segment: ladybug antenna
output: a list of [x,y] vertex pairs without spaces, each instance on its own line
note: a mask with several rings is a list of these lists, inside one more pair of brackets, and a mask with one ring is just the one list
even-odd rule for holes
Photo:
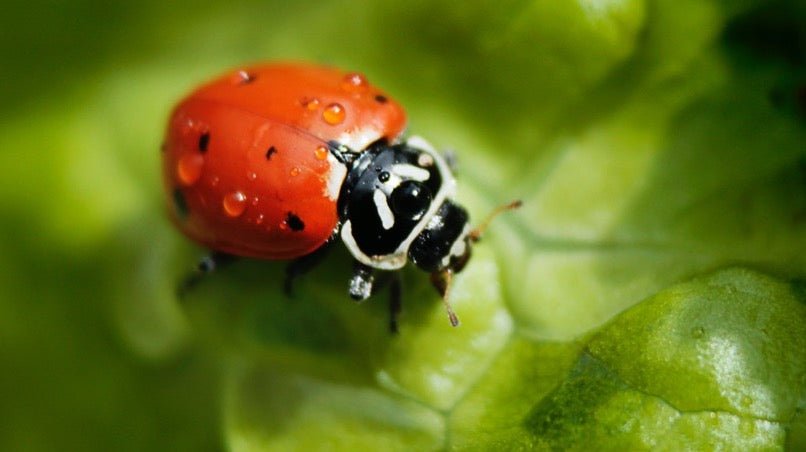
[[515,200],[510,203],[498,206],[474,229],[469,232],[468,237],[471,242],[478,242],[492,221],[499,215],[505,212],[519,208],[523,205],[521,200]]
[[453,327],[457,327],[460,323],[457,316],[453,310],[449,300],[450,291],[452,283],[452,279],[453,271],[447,271],[444,276],[446,283],[445,291],[442,297],[443,302],[450,322]]
[[449,300],[450,290],[452,283],[452,279],[453,271],[449,269],[431,273],[431,282],[440,294],[450,322],[453,327],[457,327],[460,323],[457,316],[453,310]]

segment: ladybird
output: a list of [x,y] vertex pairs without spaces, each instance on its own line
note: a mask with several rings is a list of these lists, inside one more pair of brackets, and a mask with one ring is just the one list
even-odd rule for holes
[[[163,175],[171,219],[185,235],[214,252],[201,263],[196,277],[235,257],[292,261],[287,269],[286,288],[290,292],[292,279],[308,271],[339,237],[356,261],[348,292],[353,299],[364,300],[372,294],[375,270],[395,271],[410,262],[432,275],[432,281],[444,299],[452,326],[459,322],[446,300],[452,274],[461,271],[470,257],[471,243],[479,239],[483,228],[472,229],[467,210],[455,202],[456,182],[447,160],[421,137],[403,138],[407,116],[399,103],[371,84],[362,74],[328,67],[294,63],[276,63],[236,69],[196,89],[175,107],[169,119],[162,155]],[[396,330],[396,315],[400,308],[399,281],[393,279],[391,328]],[[199,279],[193,276],[186,286]]]

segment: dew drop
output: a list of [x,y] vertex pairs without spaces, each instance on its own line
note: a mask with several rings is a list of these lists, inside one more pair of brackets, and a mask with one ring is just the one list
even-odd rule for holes
[[320,101],[319,99],[314,97],[309,97],[311,98],[303,98],[301,101],[301,105],[305,108],[310,111],[314,111],[318,109],[320,105]]
[[741,404],[745,407],[749,407],[752,405],[754,401],[753,400],[750,396],[744,395],[741,400]]
[[336,125],[341,123],[345,120],[346,113],[343,106],[338,103],[332,103],[325,108],[322,113],[322,116],[325,122],[331,125]]
[[210,184],[212,187],[216,187],[218,185],[219,181],[220,180],[218,176],[213,176],[210,181]]
[[699,326],[692,329],[691,332],[692,337],[698,339],[704,337],[705,333],[705,329],[703,327]]
[[290,175],[294,177],[299,175],[300,173],[300,169],[297,167],[293,167],[290,171]]
[[344,76],[342,83],[342,88],[347,91],[353,92],[362,90],[368,87],[368,81],[366,77],[362,74],[358,73],[349,73]]
[[259,198],[256,196],[252,198],[251,205],[253,206],[257,206],[259,203]]
[[180,130],[183,136],[188,136],[192,134],[196,129],[196,125],[195,121],[191,118],[187,118],[182,122]]
[[319,146],[314,150],[315,158],[318,160],[325,160],[327,157],[329,153],[328,148],[324,146]]
[[179,180],[183,185],[188,186],[195,184],[201,177],[204,164],[204,158],[201,154],[195,153],[187,154],[180,158],[177,165],[177,175]]
[[249,172],[247,175],[248,179],[251,181],[255,181],[257,178],[257,174],[254,172]]
[[231,217],[237,217],[243,214],[246,208],[246,196],[240,190],[226,195],[223,200],[223,207],[226,214]]
[[236,85],[241,85],[250,83],[256,80],[256,76],[255,75],[244,70],[239,70],[231,77],[231,82]]
[[255,220],[255,224],[259,225],[263,223],[264,219],[265,218],[263,214],[258,214]]

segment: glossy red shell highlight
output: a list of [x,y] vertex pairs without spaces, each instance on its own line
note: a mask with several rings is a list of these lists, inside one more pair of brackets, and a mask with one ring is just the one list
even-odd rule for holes
[[[212,249],[236,255],[269,259],[290,259],[310,253],[323,244],[333,233],[338,225],[336,198],[346,169],[321,149],[329,141],[339,141],[359,151],[378,139],[397,140],[405,126],[405,114],[401,106],[371,85],[360,75],[331,68],[296,64],[270,64],[235,70],[199,88],[178,104],[170,117],[163,153],[163,177],[172,219],[187,236]],[[333,105],[342,109],[334,112]]]

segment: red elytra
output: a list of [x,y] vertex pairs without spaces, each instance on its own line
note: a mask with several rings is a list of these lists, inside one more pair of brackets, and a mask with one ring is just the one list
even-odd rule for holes
[[168,197],[173,203],[170,209],[172,219],[186,235],[209,248],[235,255],[268,259],[288,259],[303,256],[319,248],[334,232],[338,224],[336,201],[347,168],[335,159],[327,149],[328,143],[335,141],[357,151],[380,139],[396,142],[405,127],[406,119],[403,107],[369,84],[361,74],[343,72],[338,69],[300,64],[267,64],[235,70],[199,88],[179,103],[171,115],[163,152],[163,178]]

